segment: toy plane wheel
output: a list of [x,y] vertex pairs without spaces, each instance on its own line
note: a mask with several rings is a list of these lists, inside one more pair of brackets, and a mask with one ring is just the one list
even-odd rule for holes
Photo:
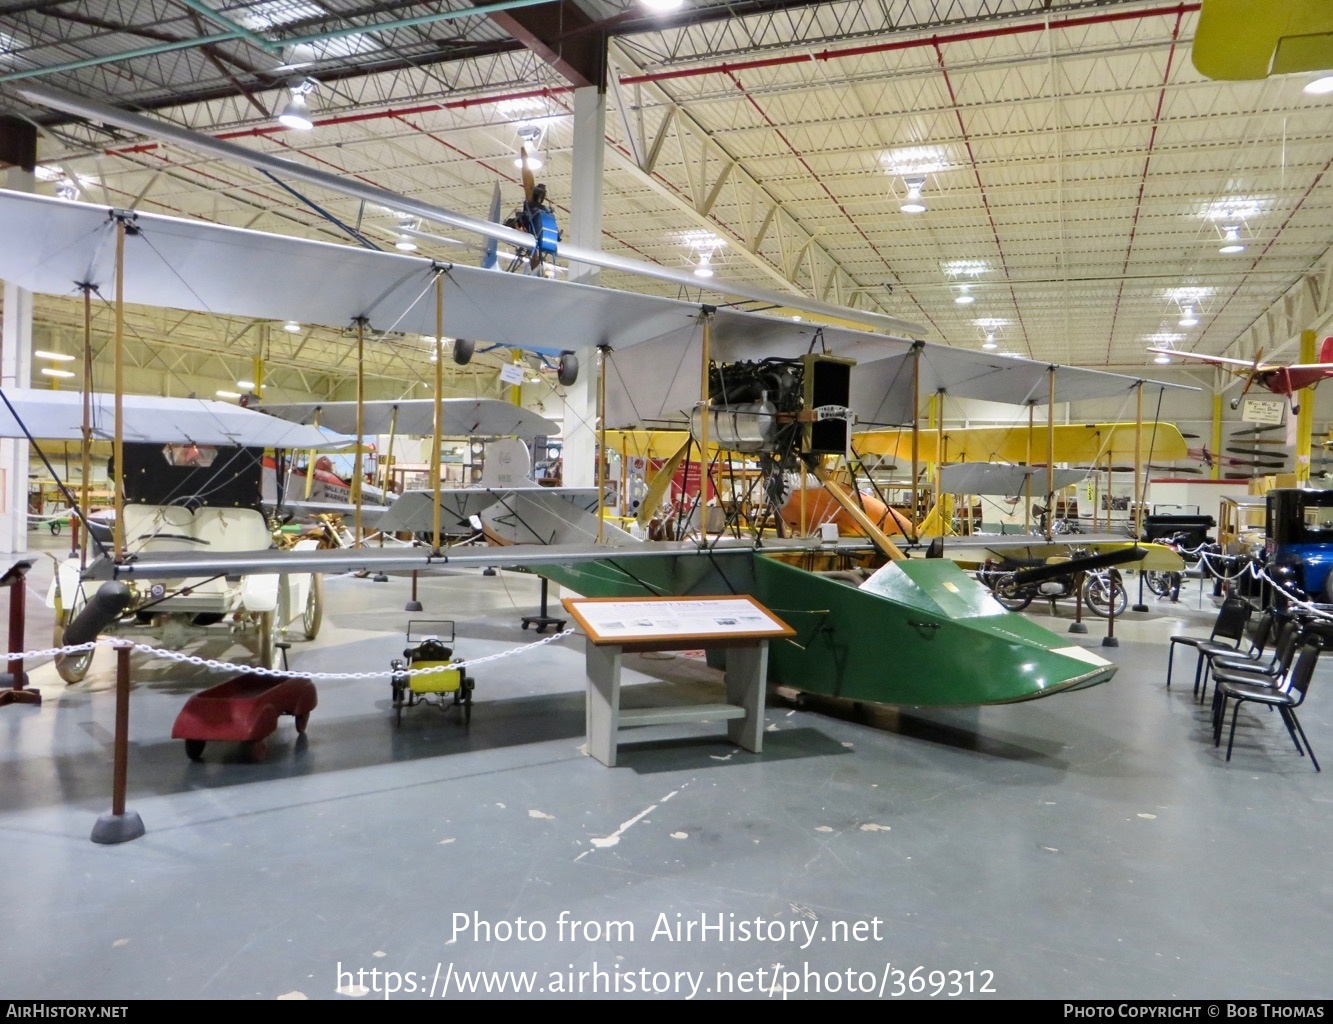
[[453,361],[458,365],[467,365],[471,360],[474,353],[475,343],[472,339],[456,338],[453,345],[452,355]]
[[295,716],[294,723],[298,735],[303,735],[306,731],[309,718],[309,712],[304,712]]
[[205,747],[205,741],[196,739],[187,739],[185,742],[185,752],[188,758],[192,761],[201,761]]

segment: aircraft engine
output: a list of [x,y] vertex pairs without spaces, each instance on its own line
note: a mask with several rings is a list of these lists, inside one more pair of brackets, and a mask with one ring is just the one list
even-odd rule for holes
[[704,417],[708,417],[708,441],[722,449],[744,454],[846,454],[851,422],[848,404],[851,361],[808,354],[798,359],[771,358],[759,361],[716,363],[710,365],[708,402],[697,405],[691,414],[691,431],[696,440],[702,440]]

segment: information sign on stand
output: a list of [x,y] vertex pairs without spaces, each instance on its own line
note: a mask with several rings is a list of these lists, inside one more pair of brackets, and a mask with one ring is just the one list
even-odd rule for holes
[[[604,764],[615,766],[619,730],[624,727],[726,719],[729,739],[748,750],[759,753],[762,749],[763,717],[769,639],[795,636],[795,631],[748,595],[725,597],[615,599],[565,598],[562,604],[587,635],[586,660],[588,678],[587,735],[589,752]],[[693,649],[703,647],[726,651],[726,704],[624,709],[620,708],[620,679],[624,653]]]

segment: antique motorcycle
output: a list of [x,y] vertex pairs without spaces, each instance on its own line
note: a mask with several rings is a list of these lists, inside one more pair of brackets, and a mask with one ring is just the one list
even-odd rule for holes
[[1128,593],[1117,565],[1141,559],[1145,553],[1141,548],[1131,548],[1091,556],[1084,549],[1072,548],[1069,560],[1050,563],[1043,560],[1027,560],[1011,557],[1000,560],[988,559],[977,573],[977,579],[989,588],[1000,603],[1010,611],[1022,611],[1035,599],[1054,601],[1074,597],[1081,592],[1083,602],[1096,616],[1109,617],[1113,604],[1115,616],[1122,615],[1128,608]]

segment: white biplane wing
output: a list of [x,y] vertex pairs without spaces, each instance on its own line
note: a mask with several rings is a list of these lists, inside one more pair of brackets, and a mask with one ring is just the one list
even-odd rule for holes
[[[496,399],[445,399],[441,402],[443,421],[440,437],[520,437],[526,439],[559,434],[558,424],[527,409]],[[361,404],[361,427],[365,434],[387,434],[392,430],[406,436],[428,436],[436,433],[434,422],[435,403],[433,399],[371,401]],[[299,423],[315,423],[344,434],[355,434],[357,429],[357,402],[336,402],[262,405],[260,410],[273,416]]]
[[[353,438],[332,436],[327,431],[214,400],[133,395],[123,395],[122,400],[123,437],[126,442],[176,442],[257,448],[321,449],[353,443]],[[0,436],[11,438],[31,437],[37,440],[82,441],[83,399],[79,392],[5,388],[0,406]],[[91,396],[93,440],[112,440],[114,433],[115,395],[94,392]]]

